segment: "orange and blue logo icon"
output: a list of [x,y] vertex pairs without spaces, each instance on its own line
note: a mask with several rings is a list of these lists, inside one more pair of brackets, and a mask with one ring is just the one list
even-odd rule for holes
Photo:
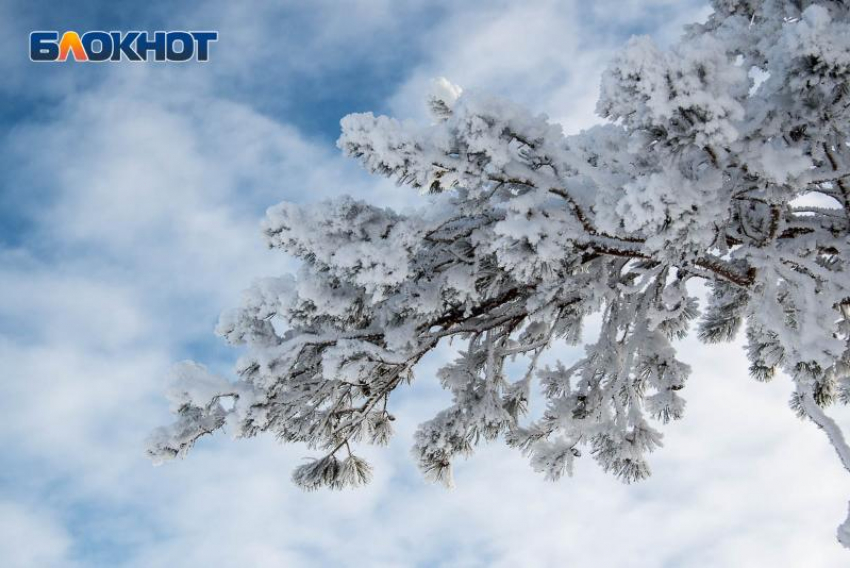
[[63,62],[71,60],[78,62],[116,62],[124,60],[131,61],[184,62],[192,60],[204,62],[209,60],[211,43],[218,40],[218,31],[140,31],[90,31],[80,34],[74,31],[67,31],[60,35],[58,31],[34,31],[30,33],[30,60],[37,62]]

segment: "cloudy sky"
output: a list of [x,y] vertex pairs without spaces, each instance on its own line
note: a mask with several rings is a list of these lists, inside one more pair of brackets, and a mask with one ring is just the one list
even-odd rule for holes
[[[166,566],[365,566],[530,567],[847,566],[847,556],[835,541],[834,528],[844,517],[850,486],[823,434],[788,411],[789,383],[756,384],[749,379],[739,346],[705,347],[686,339],[681,357],[693,366],[686,419],[666,429],[665,447],[654,456],[652,479],[625,487],[582,459],[573,478],[552,484],[535,475],[517,453],[494,443],[457,467],[454,491],[423,482],[409,454],[414,428],[448,401],[433,373],[450,354],[442,350],[419,365],[417,383],[396,399],[398,434],[388,449],[367,452],[376,467],[375,481],[362,491],[303,493],[289,482],[290,471],[310,452],[263,437],[235,442],[224,435],[202,441],[188,459],[153,468],[144,455],[144,440],[151,429],[170,420],[163,394],[170,365],[190,357],[226,374],[239,353],[222,345],[212,331],[220,311],[234,305],[253,278],[289,271],[292,262],[264,249],[258,229],[264,210],[282,200],[306,202],[343,193],[402,208],[420,199],[410,190],[371,178],[340,156],[334,145],[342,115],[370,110],[420,120],[430,78],[443,75],[466,88],[494,92],[546,113],[571,133],[591,125],[600,72],[607,58],[633,34],[648,34],[664,45],[676,40],[682,24],[706,18],[703,2],[671,0],[474,2],[369,0],[292,2],[142,2],[94,1],[61,2],[0,0],[0,507],[0,564],[11,567]],[[37,30],[216,29],[220,33],[208,64],[36,64],[28,61],[28,33]]]

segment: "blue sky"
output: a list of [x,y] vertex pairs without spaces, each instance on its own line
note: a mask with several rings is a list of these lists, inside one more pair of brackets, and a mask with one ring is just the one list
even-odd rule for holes
[[[535,476],[521,456],[496,444],[458,467],[452,492],[423,482],[409,456],[413,430],[447,401],[432,377],[449,350],[439,351],[419,366],[416,384],[397,399],[398,434],[388,449],[367,452],[376,467],[376,479],[366,490],[303,494],[289,482],[289,472],[309,451],[263,438],[235,442],[223,436],[201,442],[189,459],[154,469],[144,456],[144,437],[168,418],[164,393],[169,366],[191,356],[226,374],[238,355],[211,333],[220,312],[236,303],[253,278],[289,271],[292,262],[264,249],[258,227],[265,209],[283,200],[307,202],[345,193],[395,208],[422,204],[413,191],[371,178],[340,156],[334,145],[341,116],[366,109],[421,121],[429,80],[443,75],[466,88],[494,92],[548,114],[569,132],[591,125],[599,77],[607,58],[633,34],[646,33],[665,45],[675,40],[682,25],[708,14],[702,2],[663,0],[585,3],[568,1],[480,2],[361,0],[350,2],[89,2],[5,2],[0,5],[0,356],[1,451],[0,490],[0,563],[5,566],[676,566],[840,566],[844,557],[833,537],[850,489],[821,434],[786,410],[789,385],[750,382],[739,346],[704,348],[686,340],[683,358],[695,367],[686,419],[670,428],[653,465],[655,476],[641,485],[623,486],[584,460],[574,478],[552,485]],[[38,65],[27,61],[27,36],[33,29],[181,29],[218,29],[209,64]]]

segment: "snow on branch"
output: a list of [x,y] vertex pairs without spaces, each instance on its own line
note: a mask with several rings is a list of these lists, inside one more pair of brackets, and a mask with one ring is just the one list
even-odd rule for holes
[[[419,360],[449,339],[460,351],[437,375],[453,403],[418,429],[413,452],[427,478],[450,484],[452,464],[483,442],[501,438],[528,456],[534,470],[558,480],[587,452],[603,469],[630,483],[650,475],[649,454],[663,445],[660,425],[683,417],[689,367],[677,358],[675,344],[695,324],[703,342],[729,341],[745,329],[751,375],[763,381],[785,371],[798,388],[792,406],[824,430],[847,468],[850,452],[839,427],[821,411],[827,404],[850,401],[850,200],[848,196],[850,100],[850,6],[836,2],[797,3],[788,1],[718,0],[708,22],[690,27],[680,43],[665,52],[647,38],[633,39],[604,72],[598,110],[610,123],[567,137],[558,125],[515,104],[437,81],[428,100],[435,121],[419,125],[369,113],[344,117],[338,147],[371,172],[428,195],[420,210],[402,214],[347,197],[305,206],[284,203],[270,209],[262,229],[269,246],[302,260],[298,275],[260,280],[247,292],[241,308],[223,314],[217,331],[231,344],[245,346],[234,382],[212,377],[198,365],[182,367],[174,408],[178,422],[155,433],[149,453],[158,460],[184,455],[199,437],[225,426],[239,437],[271,432],[284,441],[304,443],[321,455],[297,469],[292,479],[306,489],[367,483],[372,469],[354,453],[358,443],[385,444],[392,434],[391,394],[414,378]],[[590,314],[602,314],[601,332],[586,343],[583,358],[539,369],[540,355],[557,343],[581,344],[583,323]],[[545,407],[536,421],[527,416],[532,387],[545,393]],[[526,375],[512,378],[505,364],[519,356],[530,360]],[[691,281],[705,281],[710,292],[700,312]],[[840,533],[843,544],[850,542],[850,519]],[[756,86],[751,78],[754,69],[767,78]]]

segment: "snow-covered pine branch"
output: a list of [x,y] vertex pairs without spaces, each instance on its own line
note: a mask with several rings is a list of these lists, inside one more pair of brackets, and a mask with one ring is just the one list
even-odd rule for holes
[[[665,52],[647,38],[634,38],[604,73],[598,110],[610,123],[567,137],[559,126],[508,101],[462,91],[443,80],[429,101],[435,122],[420,126],[366,113],[344,117],[338,146],[374,174],[387,176],[428,196],[421,210],[404,215],[347,197],[304,207],[286,203],[270,208],[263,229],[268,244],[302,260],[298,275],[259,280],[246,294],[242,307],[223,315],[217,330],[230,344],[247,346],[234,382],[213,376],[197,363],[183,364],[171,395],[178,422],[154,433],[149,452],[157,461],[185,454],[200,437],[226,425],[238,437],[270,431],[285,441],[304,442],[322,455],[297,470],[292,478],[305,489],[363,484],[371,468],[352,452],[358,443],[385,443],[392,434],[391,393],[413,378],[418,360],[448,338],[463,346],[456,360],[439,371],[439,379],[454,403],[418,428],[414,452],[426,476],[450,484],[453,459],[471,453],[478,442],[501,437],[528,455],[533,468],[553,480],[565,474],[586,449],[603,468],[629,482],[648,476],[647,454],[662,444],[658,424],[682,417],[689,367],[677,359],[674,344],[695,323],[704,342],[730,341],[745,327],[751,375],[765,381],[784,370],[797,385],[792,407],[826,431],[844,465],[850,470],[850,451],[840,430],[823,409],[835,401],[850,402],[850,230],[850,150],[847,137],[850,114],[850,6],[839,1],[717,0],[706,24],[690,26],[680,43]],[[579,344],[583,320],[599,312],[602,332],[588,342],[584,358],[538,370],[538,357],[556,341]],[[539,421],[526,418],[533,380],[538,379],[548,404]],[[521,354],[532,362],[523,377],[508,376],[504,363]],[[691,282],[705,281],[711,291],[700,315]],[[845,524],[839,539],[850,546],[850,524]]]

